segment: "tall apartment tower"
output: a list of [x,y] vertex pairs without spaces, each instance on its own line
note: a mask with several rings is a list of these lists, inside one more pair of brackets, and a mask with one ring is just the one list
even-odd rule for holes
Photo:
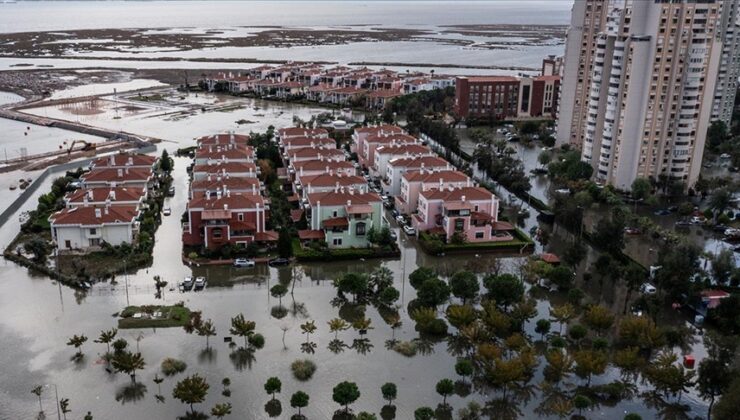
[[729,128],[733,112],[736,92],[738,85],[738,77],[740,77],[740,0],[722,0],[721,36],[722,42],[722,56],[715,90],[714,103],[712,113],[712,120],[722,120]]
[[607,13],[613,0],[576,0],[573,5],[570,26],[567,33],[565,54],[563,64],[556,133],[557,145],[570,144],[579,147],[583,141],[588,102],[588,95],[597,35],[605,29]]
[[605,30],[597,36],[588,96],[582,146],[582,160],[593,165],[596,180],[610,184],[622,190],[629,190],[636,177],[658,178],[665,176],[692,186],[698,178],[707,129],[711,118],[717,78],[722,54],[721,30],[722,0],[627,0],[622,4],[609,10]]

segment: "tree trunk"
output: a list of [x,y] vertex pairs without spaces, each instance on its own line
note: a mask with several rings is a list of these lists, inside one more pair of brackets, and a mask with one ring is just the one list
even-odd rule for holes
[[707,420],[711,420],[711,413],[715,399],[714,394],[712,394],[710,399],[710,403],[708,409],[707,416]]
[[134,370],[131,375],[132,383],[135,384],[136,382],[136,374]]
[[[44,413],[43,412],[42,404],[41,400],[41,397],[39,394],[38,398],[39,402],[40,412]],[[710,408],[711,410],[711,405]]]
[[193,403],[191,401],[190,405],[190,409],[191,413],[194,413]]

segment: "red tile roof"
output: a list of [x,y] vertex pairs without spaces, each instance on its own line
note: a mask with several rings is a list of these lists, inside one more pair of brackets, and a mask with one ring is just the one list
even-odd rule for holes
[[518,82],[519,80],[518,78],[511,76],[472,76],[470,77],[466,77],[470,83],[485,83],[506,82]]
[[195,197],[190,200],[188,204],[188,208],[194,210],[201,209],[205,210],[218,209],[224,209],[224,205],[228,206],[228,210],[232,210],[237,211],[241,209],[253,209],[258,206],[264,208],[264,199],[258,195],[236,193],[232,193],[228,195],[220,198],[214,195],[211,195],[210,199],[204,196]]
[[84,188],[78,189],[65,195],[65,201],[73,203],[83,203],[86,196],[88,202],[103,202],[110,199],[111,204],[123,201],[137,201],[143,196],[145,192],[143,188],[122,187],[112,187],[108,188]]
[[463,195],[466,201],[472,201],[491,200],[494,196],[491,192],[481,187],[464,187],[450,190],[446,189],[441,190],[433,189],[421,192],[420,194],[429,200],[441,200],[446,202],[455,201],[462,201]]
[[198,164],[194,166],[193,171],[195,173],[221,173],[224,171],[231,174],[238,173],[256,172],[256,165],[251,162],[219,162],[209,164]]
[[392,98],[396,97],[401,96],[404,94],[399,91],[394,90],[380,89],[382,90],[377,90],[373,91],[368,94],[368,97],[373,98]]
[[195,140],[197,143],[203,145],[224,145],[230,143],[244,144],[245,146],[249,140],[249,136],[247,135],[228,133],[223,133],[207,136],[201,137]]
[[223,159],[250,159],[254,157],[254,150],[252,147],[239,145],[238,147],[232,148],[223,148],[208,146],[202,146],[196,149],[195,155],[196,159],[212,159],[216,160]]
[[301,147],[322,146],[327,146],[336,147],[336,141],[331,138],[319,138],[305,137],[301,136],[299,137],[291,137],[287,139],[282,139],[281,143],[283,146],[295,148]]
[[84,207],[67,208],[52,214],[49,219],[54,225],[87,225],[85,226],[118,223],[132,223],[139,213],[136,206],[119,206],[97,207],[90,206]]
[[543,253],[540,257],[542,261],[543,261],[550,264],[556,264],[560,263],[560,259],[555,254],[549,253]]
[[325,129],[321,128],[314,128],[292,127],[282,128],[278,130],[278,133],[281,138],[298,136],[307,137],[327,136],[329,132]]
[[299,230],[298,233],[299,239],[304,240],[324,240],[325,236],[324,231],[320,230]]
[[93,161],[91,165],[98,168],[107,167],[141,166],[152,166],[156,162],[157,158],[153,156],[129,153],[118,153],[112,155],[98,158]]
[[433,183],[446,182],[464,182],[469,180],[469,177],[464,173],[454,170],[442,170],[438,171],[421,171],[407,172],[402,175],[409,182]]
[[345,227],[349,225],[349,220],[345,217],[335,217],[337,218],[332,218],[322,221],[322,227],[326,228],[335,227]]
[[402,133],[405,131],[401,127],[385,124],[386,125],[371,126],[367,126],[355,128],[355,132],[360,133],[377,133],[381,132],[390,133]]
[[344,152],[338,149],[320,149],[308,147],[303,147],[305,148],[292,149],[287,152],[289,159],[298,158],[312,158],[319,159],[343,160],[345,159]]
[[279,235],[276,231],[266,230],[268,231],[261,232],[257,232],[255,235],[255,239],[256,241],[265,242],[276,242],[278,239]]
[[425,157],[403,158],[399,158],[393,159],[389,161],[389,165],[396,167],[418,168],[447,167],[449,166],[451,169],[451,166],[446,160],[436,156],[423,156]]
[[139,181],[143,182],[149,180],[152,176],[152,172],[150,169],[140,168],[94,168],[89,172],[82,175],[81,178],[84,182],[114,182],[135,181]]
[[370,204],[376,202],[380,202],[381,198],[378,194],[371,192],[358,192],[350,193],[347,188],[343,190],[316,193],[309,193],[307,196],[309,202],[311,206],[319,204],[323,206],[342,206],[351,205]]
[[383,134],[377,133],[371,133],[367,136],[366,143],[373,143],[386,144],[393,143],[415,143],[420,141],[416,138],[408,134],[398,133],[390,134],[384,131]]
[[305,186],[310,185],[314,187],[324,187],[337,186],[364,185],[368,182],[362,177],[354,175],[331,174],[325,173],[315,175],[309,175],[299,176],[298,179],[301,184]]
[[193,191],[204,191],[209,190],[214,191],[221,188],[225,185],[227,190],[246,190],[251,191],[253,187],[259,195],[260,187],[260,182],[258,178],[254,177],[250,178],[246,177],[233,177],[217,179],[217,177],[211,177],[211,180],[206,179],[194,181],[190,184]]
[[334,171],[348,169],[353,169],[353,165],[349,162],[345,161],[331,161],[321,160],[315,159],[317,160],[310,160],[295,162],[291,162],[291,166],[293,166],[298,174],[300,174],[300,168],[303,168],[304,171],[321,170],[327,168]]
[[404,155],[405,154],[415,155],[422,154],[427,154],[432,153],[431,149],[426,146],[419,144],[412,143],[412,144],[393,145],[381,146],[376,150],[376,154]]

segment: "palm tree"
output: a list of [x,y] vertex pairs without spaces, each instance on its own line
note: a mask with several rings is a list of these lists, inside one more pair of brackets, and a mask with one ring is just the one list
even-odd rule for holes
[[158,394],[161,394],[161,384],[164,380],[164,378],[159,377],[157,373],[155,373],[155,378],[154,376],[153,382],[158,385]]
[[173,390],[173,397],[179,400],[183,403],[190,405],[190,412],[194,413],[193,404],[203,402],[207,396],[209,385],[204,378],[197,374],[194,374],[178,382]]
[[156,290],[157,288],[157,292],[163,299],[164,295],[164,290],[168,283],[167,281],[161,280],[161,276],[157,275],[152,279],[154,279]]
[[83,356],[82,350],[82,346],[87,340],[87,336],[82,334],[80,335],[74,335],[68,340],[67,345],[74,346],[77,350],[75,357],[79,358]]
[[110,345],[114,340],[116,336],[118,331],[116,328],[113,328],[109,330],[102,330],[98,339],[94,340],[95,343],[102,343],[107,345],[107,353],[110,354]]
[[143,370],[146,364],[140,353],[133,353],[129,351],[125,351],[115,355],[112,360],[112,365],[117,372],[125,373],[131,375],[132,383],[136,383],[136,370]]
[[248,337],[252,335],[256,327],[256,323],[253,321],[245,320],[244,315],[240,314],[235,317],[231,319],[231,324],[230,333],[239,336],[244,337],[245,343],[245,348],[247,347],[248,343],[247,344]]
[[335,318],[327,322],[329,326],[331,332],[335,333],[335,339],[338,339],[338,334],[340,331],[344,331],[350,328],[350,325],[344,320],[340,318]]
[[372,329],[371,324],[371,319],[363,317],[358,319],[352,323],[352,327],[356,330],[359,331],[360,335],[362,335],[366,334],[367,330]]
[[300,325],[301,331],[307,335],[307,342],[305,343],[309,343],[310,334],[314,333],[317,329],[316,324],[315,326],[315,321],[311,320],[312,321],[308,321],[305,323]]
[[40,412],[43,413],[42,403],[41,398],[41,396],[43,392],[43,386],[39,385],[34,387],[31,391],[31,393],[32,393],[38,397]]
[[209,349],[209,336],[216,336],[216,330],[212,320],[208,319],[200,324],[197,328],[198,335],[206,337],[206,348]]
[[226,416],[227,415],[231,414],[232,407],[231,403],[224,403],[220,404],[216,404],[211,410],[211,415],[220,419]]

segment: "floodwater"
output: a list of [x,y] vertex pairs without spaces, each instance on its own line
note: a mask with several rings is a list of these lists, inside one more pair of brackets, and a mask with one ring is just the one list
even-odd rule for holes
[[[396,339],[410,340],[418,337],[406,308],[415,295],[404,279],[418,266],[431,266],[448,275],[462,268],[483,267],[499,257],[505,270],[515,272],[522,258],[489,254],[433,258],[419,251],[414,241],[398,231],[402,253],[399,259],[302,264],[294,266],[301,279],[295,283],[295,305],[299,309],[278,320],[270,312],[278,303],[267,290],[278,281],[291,282],[292,268],[235,269],[230,267],[189,267],[182,264],[179,215],[185,210],[187,185],[186,159],[178,158],[174,175],[177,194],[166,203],[173,215],[165,218],[156,236],[153,267],[118,277],[118,284],[97,283],[88,294],[81,294],[7,262],[0,263],[0,279],[9,293],[0,294],[0,305],[6,315],[0,318],[0,383],[14,385],[0,388],[0,417],[31,419],[39,408],[30,390],[35,384],[56,384],[61,398],[70,397],[73,414],[78,417],[90,409],[97,418],[114,419],[145,418],[171,418],[185,413],[186,407],[170,397],[176,380],[196,372],[204,375],[212,387],[206,402],[197,407],[206,412],[216,403],[230,401],[234,406],[234,418],[267,418],[264,407],[269,398],[261,387],[269,376],[278,376],[283,382],[281,419],[292,413],[287,400],[294,391],[303,390],[312,398],[305,412],[310,418],[329,418],[338,407],[331,399],[331,387],[344,380],[357,381],[362,395],[353,408],[378,413],[383,405],[379,387],[388,380],[398,384],[397,419],[409,419],[416,408],[423,405],[434,407],[441,401],[433,386],[441,378],[458,379],[453,369],[455,358],[448,353],[446,342],[427,343],[427,352],[408,358],[384,347],[394,333],[375,307],[365,308],[374,328],[368,333],[369,347],[353,330],[339,334],[347,346],[339,355],[326,348],[332,337],[325,322],[351,312],[351,308],[331,306],[336,293],[331,281],[344,272],[367,272],[384,265],[393,272],[395,285],[403,294],[398,306],[403,326],[395,332]],[[165,109],[183,107],[188,103],[209,106],[234,99],[202,93],[197,98],[173,99],[181,105],[151,104],[145,110],[117,115],[103,107],[103,113],[78,116],[90,124],[115,128],[117,123],[131,132],[146,136],[162,136],[178,144],[162,143],[159,149],[191,144],[194,137],[235,128],[238,132],[261,131],[271,124],[277,127],[289,125],[293,114],[306,117],[325,110],[316,107],[248,100],[250,106],[231,112],[200,112],[176,122],[168,122]],[[128,393],[129,377],[106,373],[99,359],[105,347],[91,342],[101,330],[116,326],[114,314],[129,304],[175,303],[181,301],[214,321],[219,335],[211,339],[212,352],[206,352],[204,338],[185,334],[182,329],[130,330],[118,332],[134,346],[137,342],[148,366],[136,376],[146,389]],[[228,335],[229,319],[239,313],[257,322],[257,330],[268,339],[265,348],[257,352],[253,361],[235,359],[222,337]],[[206,275],[210,285],[202,292],[182,293],[168,289],[161,301],[154,298],[153,275],[159,275],[173,285],[187,275]],[[634,411],[651,418],[656,413],[639,399],[623,401],[613,407],[602,406],[586,414],[590,418],[613,419]],[[168,379],[160,386],[165,402],[156,402],[157,386],[152,381],[164,357],[177,357],[189,364],[186,373]],[[599,291],[595,284],[581,284],[589,295],[616,311],[621,310],[624,292],[618,288]],[[300,357],[314,360],[319,368],[311,381],[304,383],[293,380],[289,364]],[[314,354],[302,354],[299,323],[314,319],[320,330],[310,338],[317,346]],[[549,317],[549,301],[560,302],[564,296],[536,290],[539,315],[524,328],[532,335],[536,319]],[[79,364],[69,360],[75,351],[64,344],[71,335],[83,333],[90,338],[84,347],[86,358]],[[556,228],[546,249],[538,243],[536,252],[561,250],[571,237],[565,230]],[[448,400],[456,409],[473,400],[483,403],[496,395],[484,389],[464,398],[455,395]],[[517,403],[522,418],[532,418],[540,397],[537,390],[530,401]],[[707,405],[692,392],[682,397],[696,415],[702,415]],[[0,227],[0,245],[5,246],[18,231],[15,222]],[[50,387],[42,399],[47,415],[53,415],[54,399]],[[533,209],[520,223],[525,231],[538,225]],[[231,378],[232,398],[222,397],[220,381],[225,377]],[[593,380],[603,384],[619,377],[619,372],[613,369]],[[233,125],[236,118],[254,118],[257,122],[242,128]],[[541,382],[544,362],[540,363],[532,385]],[[66,111],[60,107],[44,110],[62,118]],[[705,352],[699,343],[690,352],[701,358]],[[133,101],[122,94],[113,108]],[[289,294],[282,303],[291,310],[294,303]],[[287,329],[284,349],[282,341],[283,328]],[[587,259],[592,262],[597,256],[590,251]],[[33,196],[26,205],[27,209],[36,202]],[[36,196],[46,191],[48,184],[37,191]],[[679,316],[670,322],[684,322]]]

